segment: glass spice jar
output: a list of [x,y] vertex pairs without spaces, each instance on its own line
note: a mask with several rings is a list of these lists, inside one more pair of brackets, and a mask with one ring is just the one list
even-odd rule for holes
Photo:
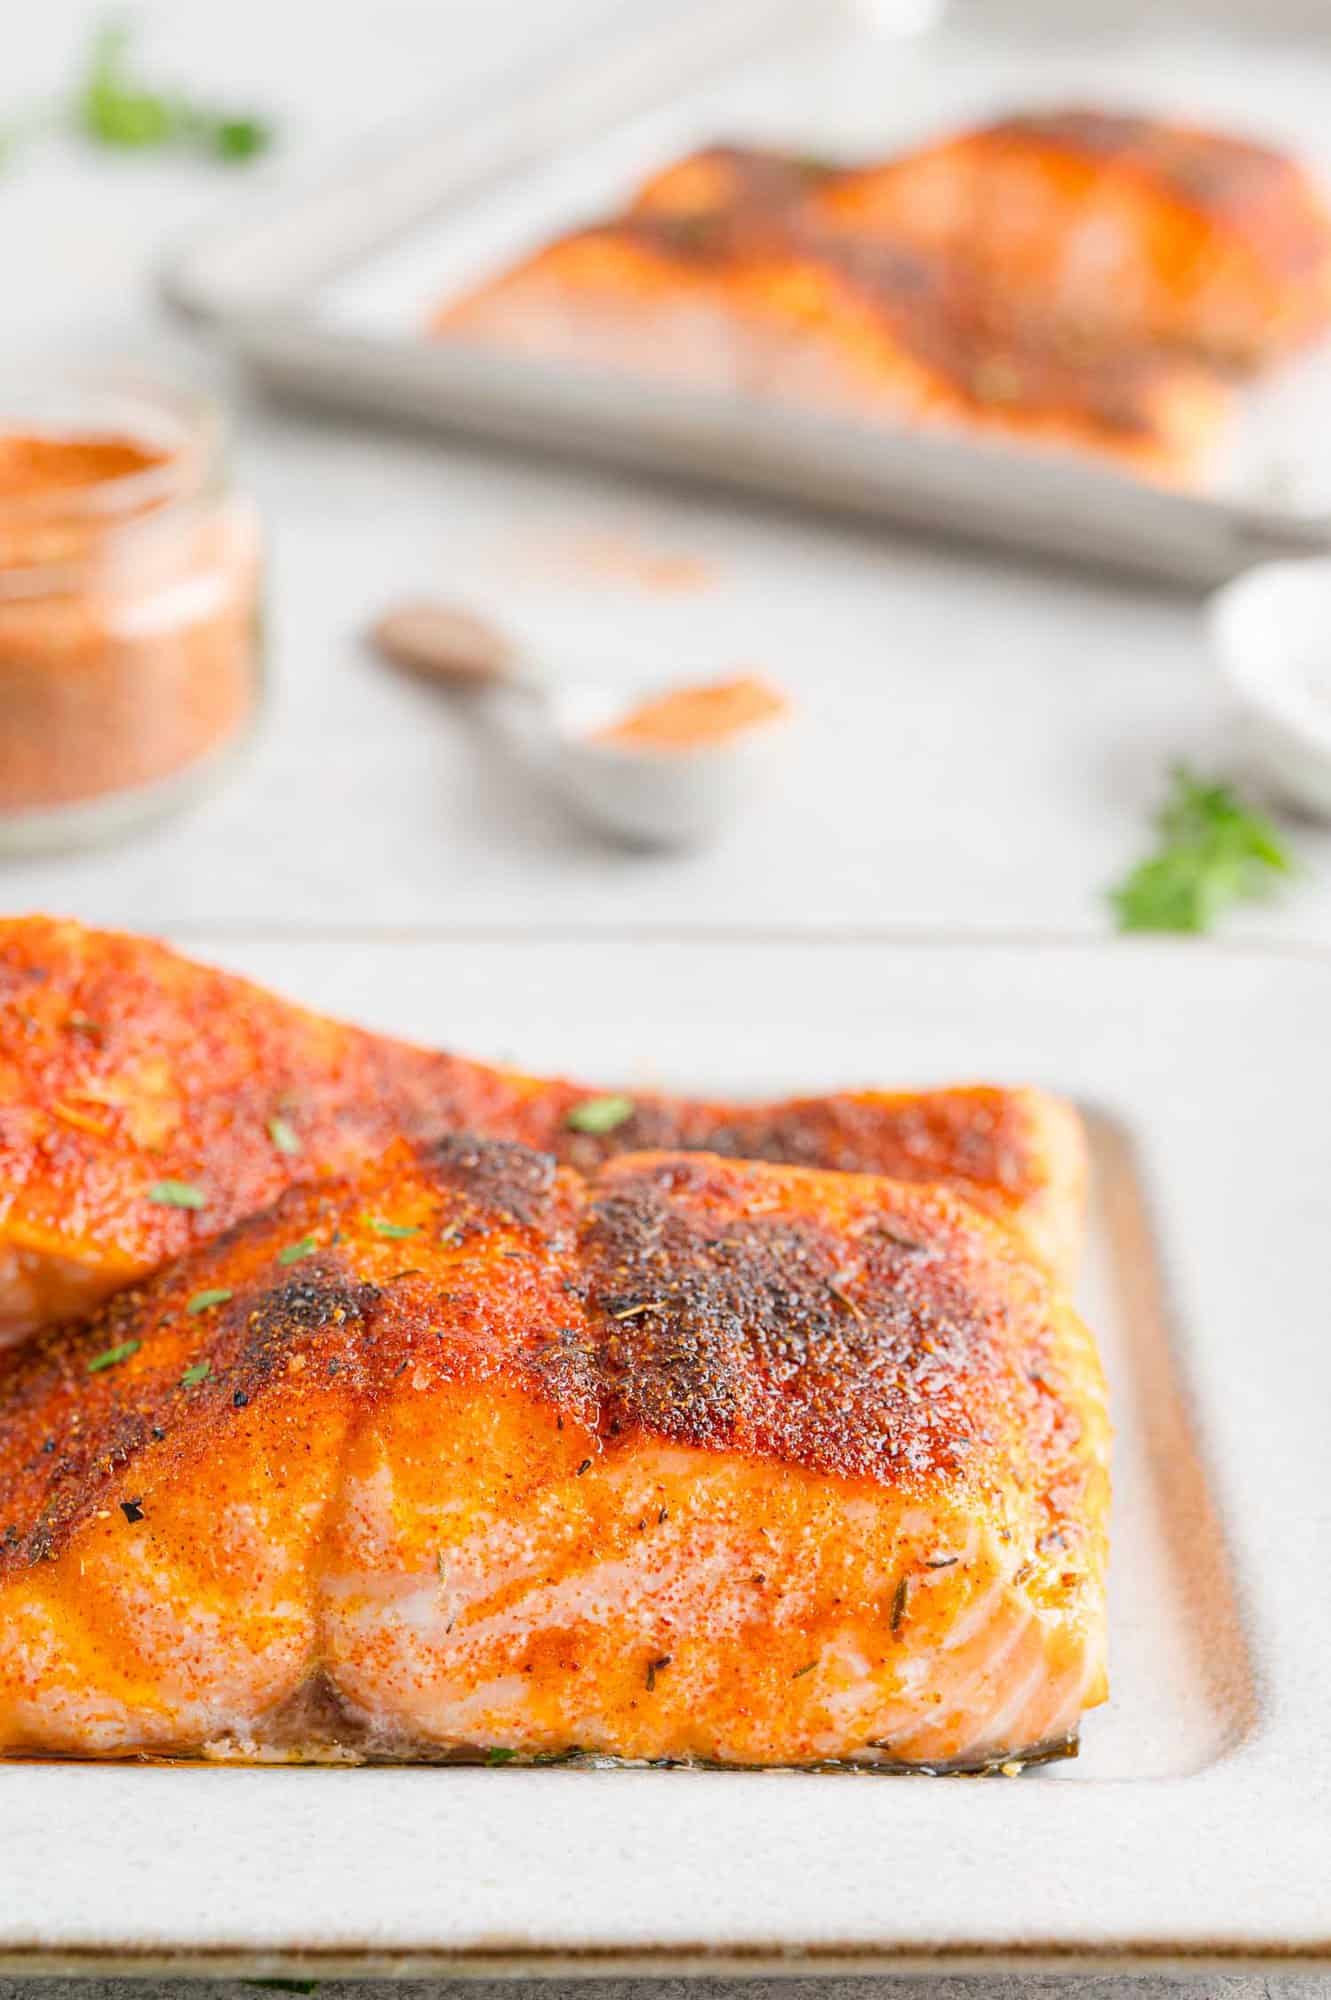
[[261,682],[259,616],[260,547],[255,512],[227,486],[219,416],[211,405],[163,387],[103,376],[65,375],[0,385],[0,850],[19,851],[101,840],[186,801],[217,776],[248,736],[258,710]]

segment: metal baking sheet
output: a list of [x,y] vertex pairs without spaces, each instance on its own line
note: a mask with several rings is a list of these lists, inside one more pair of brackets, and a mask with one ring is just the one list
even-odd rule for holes
[[[1090,458],[923,428],[882,431],[784,405],[687,391],[424,338],[428,310],[576,221],[612,210],[653,165],[716,137],[782,144],[835,156],[886,152],[1008,105],[1063,101],[1123,104],[1251,132],[1298,151],[1331,181],[1331,50],[1323,37],[1136,12],[1074,32],[1046,19],[1024,29],[1008,13],[987,33],[973,12],[914,37],[872,30],[865,9],[829,8],[812,27],[807,9],[734,0],[709,11],[709,38],[639,39],[613,63],[585,53],[568,88],[514,83],[508,113],[405,142],[376,164],[184,253],[167,272],[171,297],[220,321],[237,351],[270,386],[291,394],[518,443],[739,486],[748,490],[1199,583],[1215,582],[1262,558],[1331,546],[1331,348],[1305,356],[1245,395],[1231,437],[1203,490],[1171,492]],[[878,17],[899,26],[904,9],[883,6]]]
[[372,1769],[32,1765],[0,1767],[0,1971],[170,1968],[254,1973],[887,1971],[913,1967],[1331,1964],[1331,1745],[1325,1725],[1325,1663],[1331,1644],[1331,1477],[1324,1437],[1331,1387],[1324,1258],[1331,1235],[1331,1147],[1320,1031],[1331,1010],[1331,957],[1180,944],[839,937],[362,934],[189,931],[176,941],[321,1007],[485,1055],[617,1081],[752,1093],[979,1076],[1044,1081],[1086,1107],[1095,1160],[1084,1306],[1105,1348],[1116,1430],[1109,1705],[1087,1717],[1082,1758],[1009,1781],[632,1770]]

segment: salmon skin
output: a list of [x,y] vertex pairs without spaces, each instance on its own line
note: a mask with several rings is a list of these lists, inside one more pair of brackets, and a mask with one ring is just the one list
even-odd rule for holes
[[651,1147],[700,1149],[951,1184],[978,1206],[1007,1220],[1066,1273],[1075,1261],[1083,1211],[1085,1160],[1079,1122],[1071,1108],[1035,1090],[979,1086],[926,1092],[854,1092],[759,1106],[643,1095],[588,1109],[589,1087],[520,1075],[367,1033],[291,1005],[232,975],[197,964],[152,941],[36,916],[0,922],[0,1343],[53,1319],[76,1315],[305,1180],[360,1169],[400,1135],[424,1141],[463,1128],[527,1142],[586,1169],[613,1152]]
[[1230,408],[1229,391],[1214,374],[1177,358],[1126,350],[1087,358],[1033,326],[998,322],[958,266],[869,240],[858,244],[800,222],[816,197],[794,207],[787,197],[809,177],[797,172],[784,190],[769,156],[754,173],[732,152],[717,186],[735,185],[732,209],[701,207],[708,181],[661,179],[627,215],[572,232],[434,316],[432,332],[589,368],[654,377],[724,395],[801,406],[876,426],[915,424],[993,434],[1034,446],[1087,449],[1166,482],[1193,478],[1212,448]]
[[9,1755],[172,1755],[241,1760],[591,1757],[723,1765],[983,1768],[1071,1747],[1084,1709],[1103,1699],[1108,1423],[1095,1345],[1052,1278],[1012,1232],[938,1188],[692,1154],[622,1155],[583,1177],[520,1145],[454,1136],[427,1150],[399,1147],[373,1176],[301,1188],[110,1304],[92,1324],[50,1329],[0,1358],[0,1749]]

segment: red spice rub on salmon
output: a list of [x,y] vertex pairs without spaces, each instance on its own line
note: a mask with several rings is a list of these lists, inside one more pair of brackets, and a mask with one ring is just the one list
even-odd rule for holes
[[568,1122],[593,1092],[585,1085],[520,1075],[378,1036],[294,1006],[233,975],[198,964],[153,941],[38,916],[0,922],[0,1342],[91,1306],[303,1181],[359,1169],[399,1136],[427,1140],[461,1128],[524,1141],[586,1166],[613,1152],[650,1146],[694,1148],[952,1184],[979,1206],[1009,1221],[1064,1271],[1075,1261],[1084,1201],[1084,1150],[1076,1114],[1040,1091],[982,1086],[921,1092],[854,1092],[758,1106],[637,1094],[612,1129],[595,1136]]
[[454,1137],[421,1154],[403,1147],[374,1177],[301,1189],[110,1305],[93,1325],[52,1330],[0,1359],[0,1749],[99,1756],[145,1752],[239,1757],[601,1754],[742,1764],[983,1765],[1071,1744],[1082,1710],[1103,1698],[1107,1430],[1102,1379],[1090,1334],[1017,1236],[938,1189],[697,1155],[623,1156],[584,1178],[523,1147]]

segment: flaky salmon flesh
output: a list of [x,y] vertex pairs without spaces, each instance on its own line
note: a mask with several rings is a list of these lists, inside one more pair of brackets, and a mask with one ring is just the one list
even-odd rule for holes
[[246,981],[191,961],[152,941],[40,917],[0,921],[0,1342],[82,1311],[273,1200],[292,1184],[361,1168],[400,1135],[421,1141],[463,1129],[526,1142],[583,1169],[620,1150],[682,1148],[948,1184],[982,1210],[1006,1221],[1066,1277],[1076,1262],[1084,1211],[1085,1149],[1077,1115],[1039,1090],[982,1085],[916,1092],[858,1091],[759,1105],[638,1094],[606,1102],[585,1085],[527,1076],[376,1036],[288,1004]]
[[624,1155],[580,1175],[522,1146],[456,1136],[420,1151],[400,1145],[373,1176],[299,1188],[108,1306],[92,1324],[49,1330],[0,1357],[0,1752],[70,1756],[179,1755],[237,1759],[599,1756],[739,1765],[985,1767],[1072,1746],[1083,1710],[1103,1699],[1108,1430],[1094,1343],[1045,1267],[1013,1231],[938,1188],[695,1154]]

